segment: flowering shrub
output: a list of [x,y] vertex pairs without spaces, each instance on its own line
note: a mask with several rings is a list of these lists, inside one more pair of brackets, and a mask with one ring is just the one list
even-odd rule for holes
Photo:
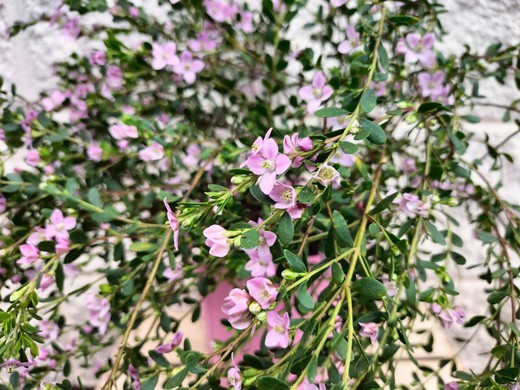
[[[45,93],[38,102],[25,102],[12,87],[1,91],[3,159],[23,155],[25,164],[1,170],[0,207],[3,218],[1,260],[0,358],[10,381],[0,388],[70,388],[83,382],[71,369],[80,365],[105,388],[264,389],[375,389],[408,385],[421,389],[433,377],[445,389],[518,388],[520,360],[518,265],[513,258],[520,253],[519,206],[504,201],[481,167],[486,161],[497,171],[513,157],[500,150],[511,137],[493,146],[486,141],[487,155],[474,159],[465,152],[475,140],[463,124],[479,120],[470,110],[479,104],[494,105],[478,92],[481,79],[520,83],[519,47],[492,46],[450,57],[435,49],[444,33],[438,19],[443,7],[434,0],[370,2],[350,0],[312,1],[266,0],[252,4],[223,0],[160,1],[158,16],[122,0],[109,7],[104,0],[68,0],[37,22],[58,25],[70,38],[88,41],[94,49],[55,66],[60,88]],[[454,360],[441,361],[441,367],[428,367],[416,361],[416,352],[432,352],[433,332],[416,325],[428,317],[446,327],[484,327],[496,344],[481,372],[458,371]],[[487,283],[487,307],[480,307],[480,315],[470,318],[459,304],[451,270],[465,267],[466,260],[459,249],[464,243],[456,232],[462,222],[470,225],[483,245],[482,258],[472,262]],[[195,350],[182,332],[188,317],[195,323],[202,314],[210,328],[219,332],[210,352]],[[396,375],[399,351],[404,351],[416,367],[412,384]],[[517,101],[503,108],[505,121],[518,114]],[[94,13],[107,22],[91,24],[84,15]],[[221,306],[221,318],[207,317],[207,310]],[[12,26],[11,35],[31,26],[31,22]],[[171,308],[188,306],[188,314],[176,315]],[[420,332],[428,335],[427,344],[411,336]],[[438,372],[448,364],[450,383]],[[464,221],[454,217],[454,206],[464,212]],[[79,306],[82,313],[71,315],[70,304]],[[308,20],[294,31],[303,13]]]

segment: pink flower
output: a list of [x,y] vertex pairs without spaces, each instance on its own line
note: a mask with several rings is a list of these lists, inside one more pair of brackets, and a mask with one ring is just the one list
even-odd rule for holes
[[404,174],[410,174],[415,172],[416,170],[415,160],[412,158],[405,158],[402,162],[400,166],[401,169]]
[[112,137],[117,140],[121,140],[129,138],[133,138],[134,139],[138,138],[138,131],[136,127],[132,125],[118,124],[114,124],[116,125],[111,125],[109,128],[109,132]]
[[246,283],[249,293],[254,300],[260,305],[262,309],[267,309],[271,304],[275,302],[278,292],[276,288],[269,279],[262,277],[256,277],[247,281]]
[[210,247],[209,253],[214,256],[218,257],[222,257],[226,256],[231,248],[232,244],[228,238],[228,234],[227,230],[218,225],[212,225],[203,231],[203,233],[206,238],[205,244]]
[[236,3],[228,4],[222,0],[205,0],[204,5],[206,9],[207,14],[215,21],[220,23],[225,22],[229,23],[232,22],[238,12],[238,7]]
[[39,226],[35,227],[33,234],[32,232],[27,239],[27,243],[31,244],[35,246],[37,245],[42,241],[46,240],[45,233],[45,229]]
[[68,239],[69,235],[68,231],[72,230],[76,225],[76,218],[72,217],[64,217],[62,211],[57,209],[52,212],[50,219],[51,224],[48,224],[45,230],[45,237],[49,240],[54,237],[59,238],[63,238]]
[[7,207],[7,202],[6,198],[2,195],[0,195],[0,214],[4,213],[6,211]]
[[139,377],[139,373],[137,369],[130,363],[128,367],[128,372],[130,376],[130,377],[133,381],[134,390],[141,390],[141,385]]
[[146,161],[156,161],[162,159],[164,155],[164,149],[162,145],[157,142],[154,141],[150,146],[144,148],[139,151],[139,156],[141,160]]
[[330,160],[331,163],[336,163],[342,166],[346,167],[350,167],[354,165],[355,163],[355,158],[352,154],[348,154],[344,153],[341,149],[339,149]]
[[370,88],[374,91],[376,97],[381,97],[386,95],[387,93],[387,85],[385,81],[376,82],[372,81],[370,84]]
[[87,155],[89,159],[95,162],[100,162],[103,154],[103,151],[97,142],[91,142],[87,148]]
[[[248,155],[248,158],[253,156],[259,153],[266,142],[266,141],[270,139],[270,136],[273,129],[271,127],[266,133],[264,137],[265,138],[259,137],[257,137],[257,138],[253,144],[252,143],[251,149]],[[247,165],[247,160],[240,165],[241,168]]]
[[190,49],[194,52],[203,52],[214,51],[217,47],[220,41],[210,36],[210,35],[204,32],[198,34],[196,39],[192,39],[188,41],[188,45]]
[[67,19],[63,27],[65,32],[70,38],[75,39],[77,38],[80,32],[80,27],[78,18],[71,18]]
[[281,348],[287,348],[290,342],[289,335],[290,320],[287,311],[282,318],[277,312],[273,311],[269,311],[267,314],[267,322],[269,326],[269,330],[266,337],[265,341],[265,345],[270,349]]
[[296,191],[293,187],[277,182],[276,182],[272,190],[268,196],[276,202],[274,207],[278,209],[290,209],[296,205]]
[[110,320],[110,305],[109,301],[105,298],[98,297],[93,294],[84,294],[85,300],[85,306],[89,313],[89,324],[94,327],[98,328],[100,334],[105,334]]
[[445,384],[444,389],[445,390],[458,390],[459,388],[457,382],[453,381],[450,382]]
[[56,244],[55,249],[57,254],[63,254],[69,251],[70,247],[70,241],[68,238],[62,237],[56,237]]
[[319,168],[318,171],[314,177],[316,181],[325,186],[329,185],[329,184],[340,176],[339,172],[334,168],[333,167],[326,164],[322,164]]
[[438,303],[432,303],[431,308],[432,312],[438,316],[441,320],[444,328],[448,329],[453,323],[459,324],[459,325],[463,323],[463,319],[466,315],[465,311],[462,307],[458,306],[454,306],[453,308],[442,308]]
[[155,70],[160,70],[168,66],[174,66],[179,63],[179,59],[176,53],[176,44],[173,42],[169,42],[162,45],[158,43],[154,43],[152,47],[152,54],[153,58],[152,63],[152,68]]
[[68,96],[68,94],[57,90],[55,90],[47,97],[43,99],[42,99],[41,103],[45,110],[47,111],[51,111],[62,104]]
[[43,292],[49,288],[54,282],[54,278],[51,274],[47,273],[44,273],[42,277],[40,283],[39,289]]
[[173,66],[173,72],[177,74],[182,76],[184,80],[187,84],[193,84],[196,78],[196,74],[200,72],[204,67],[204,62],[197,59],[193,59],[192,54],[188,51],[184,51],[181,55],[179,63],[178,63]]
[[109,88],[114,89],[118,89],[122,87],[123,78],[123,74],[122,70],[118,66],[112,65],[108,67],[106,75],[106,84]]
[[[274,245],[277,238],[276,234],[270,231],[267,231],[261,228],[258,229],[259,237],[259,242],[258,246],[254,249],[245,252],[250,253],[253,251],[257,252],[262,257],[267,258],[271,256],[270,250],[269,248]],[[263,221],[261,218],[257,221],[259,222],[249,221],[249,224],[255,227],[260,225]]]
[[311,85],[304,86],[299,89],[298,93],[301,98],[306,101],[308,105],[307,109],[308,113],[313,113],[320,107],[321,103],[329,98],[333,94],[333,89],[328,85],[326,85],[326,80],[324,74],[321,72],[317,72],[314,76]]
[[278,153],[278,147],[273,139],[268,139],[263,142],[262,147],[258,153],[252,156],[247,159],[247,166],[255,175],[259,175],[259,187],[263,193],[268,194],[272,191],[276,180],[276,176],[285,172],[290,167],[291,163],[290,159],[286,155]]
[[27,154],[25,160],[28,165],[36,167],[40,162],[41,161],[40,156],[38,150],[34,149],[30,149]]
[[171,342],[166,344],[161,345],[156,348],[155,349],[156,352],[161,354],[168,353],[172,351],[178,346],[179,346],[182,341],[183,337],[183,333],[182,332],[179,332],[175,333],[173,338]]
[[24,244],[20,245],[19,249],[22,255],[22,257],[16,262],[19,264],[32,264],[39,260],[39,250],[35,245],[28,243],[30,244]]
[[449,86],[444,86],[445,74],[443,71],[439,71],[432,74],[425,72],[419,73],[418,78],[419,85],[421,94],[424,98],[429,98],[433,101],[437,100],[446,101],[449,91]]
[[251,12],[242,11],[241,13],[240,11],[240,22],[236,23],[235,22],[235,27],[241,30],[246,33],[249,33],[253,31],[253,13]]
[[234,356],[233,352],[231,356],[233,365],[228,371],[227,373],[227,377],[230,387],[231,385],[234,390],[241,390],[242,386],[242,379],[240,370],[236,363],[234,357]]
[[306,208],[306,206],[299,202],[296,202],[295,205],[287,209],[288,214],[289,214],[292,220],[301,218]]
[[284,138],[283,143],[284,154],[288,155],[293,161],[292,166],[297,167],[301,166],[304,157],[298,155],[302,152],[307,152],[313,149],[313,143],[311,137],[304,137],[301,140],[296,132],[289,137],[287,134]]
[[399,204],[399,207],[404,214],[408,216],[416,216],[427,217],[429,213],[431,206],[429,202],[423,202],[417,195],[409,193],[404,193],[401,198],[396,199],[394,202]]
[[228,317],[228,320],[233,328],[241,330],[247,328],[251,323],[248,306],[251,301],[251,297],[246,291],[236,288],[231,290],[228,296],[224,300],[224,304],[222,308],[223,313]]
[[436,58],[433,52],[433,46],[435,41],[435,37],[433,33],[428,33],[421,37],[418,33],[411,33],[406,36],[405,40],[400,39],[396,48],[396,52],[405,55],[405,62],[411,64],[416,63],[418,60],[424,67],[431,68],[435,62]]
[[176,265],[175,270],[169,267],[167,267],[163,274],[164,277],[167,278],[168,282],[172,283],[173,282],[182,279],[182,278],[184,274],[180,263],[179,261]]
[[361,48],[362,44],[361,43],[361,37],[359,32],[357,32],[353,26],[347,26],[346,31],[347,39],[341,42],[338,47],[338,52],[342,54],[350,54],[355,51]]
[[179,222],[177,218],[173,212],[167,201],[167,200],[166,196],[163,200],[167,211],[167,217],[171,228],[173,232],[173,236],[174,244],[175,249],[178,250],[178,246],[179,234],[180,226]]
[[106,64],[107,56],[106,58],[106,53],[105,51],[101,51],[97,50],[99,51],[93,51],[90,56],[89,60],[92,65],[97,65],[101,66]]
[[253,277],[257,277],[261,276],[270,277],[276,275],[276,267],[272,259],[272,254],[268,251],[267,254],[262,255],[258,252],[254,250],[247,252],[250,258],[245,267],[246,270],[250,271]]
[[375,323],[371,322],[367,323],[359,323],[360,327],[361,325],[360,336],[371,338],[370,339],[372,344],[376,344],[375,343],[377,339],[378,331],[378,327]]

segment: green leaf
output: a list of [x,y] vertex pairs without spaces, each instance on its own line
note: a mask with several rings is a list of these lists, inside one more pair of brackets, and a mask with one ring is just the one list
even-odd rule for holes
[[311,204],[313,203],[315,199],[315,195],[311,188],[307,187],[303,187],[300,191],[298,195],[298,199],[301,203],[306,204]]
[[141,385],[141,389],[144,390],[154,390],[159,378],[159,374],[157,374],[149,378]]
[[92,217],[93,220],[99,223],[103,223],[112,221],[113,220],[118,216],[113,213],[108,211],[104,211],[106,212],[101,212],[93,214]]
[[445,245],[446,245],[446,242],[444,237],[431,222],[425,220],[424,223],[429,234],[434,242],[438,244]]
[[497,304],[500,302],[509,295],[507,292],[503,291],[493,291],[493,292],[489,294],[487,299],[488,303],[493,304]]
[[479,123],[481,120],[481,118],[477,116],[471,115],[465,115],[461,117],[467,121],[467,122],[472,123]]
[[101,197],[99,191],[95,188],[91,188],[88,192],[88,199],[90,203],[96,206],[101,207],[102,205]]
[[264,194],[260,189],[259,186],[253,186],[248,189],[253,197],[260,202],[265,204],[272,205],[276,203],[275,201],[271,199],[268,195]]
[[361,108],[365,113],[369,113],[370,112],[376,107],[377,103],[377,97],[376,97],[374,92],[369,88],[363,92],[363,93],[360,100],[360,104]]
[[195,352],[190,352],[186,357],[186,365],[189,371],[195,374],[201,374],[207,371],[205,368],[198,364],[199,360],[200,360],[198,354],[194,353]]
[[76,229],[70,232],[70,240],[75,243],[79,243],[84,244],[88,242],[88,238],[85,232],[79,229]]
[[362,297],[368,300],[377,300],[387,295],[387,291],[385,287],[382,283],[375,279],[368,277],[363,277],[363,278],[356,280],[353,285],[353,290],[357,292]]
[[332,277],[335,283],[339,284],[343,282],[344,278],[344,272],[341,266],[337,263],[333,263],[332,266]]
[[338,108],[334,108],[330,107],[332,108],[323,108],[318,110],[313,114],[316,116],[324,118],[332,117],[336,117],[346,115],[350,114],[349,113],[349,112],[343,109]]
[[130,251],[139,252],[152,252],[157,249],[157,245],[156,243],[148,242],[134,242],[129,246]]
[[386,209],[393,201],[397,196],[399,194],[396,192],[384,198],[378,203],[376,205],[369,213],[370,215],[374,215]]
[[349,154],[355,154],[359,149],[357,145],[353,143],[345,141],[339,143],[340,148],[342,149],[344,153]]
[[317,356],[313,356],[307,367],[306,373],[306,377],[309,382],[310,383],[314,383],[315,379],[317,375],[318,361]]
[[154,350],[150,350],[149,352],[149,356],[158,364],[161,366],[165,367],[169,367],[171,366],[167,359],[161,354],[160,354]]
[[189,371],[187,367],[185,367],[172,377],[167,380],[164,384],[164,388],[167,389],[172,389],[181,386]]
[[291,219],[288,213],[284,213],[282,217],[280,218],[277,230],[277,235],[279,240],[282,245],[286,246],[290,244],[293,238],[294,234],[294,227]]
[[287,390],[289,389],[289,385],[279,379],[272,377],[266,376],[262,376],[257,380],[256,384],[259,390]]
[[417,110],[418,113],[423,113],[439,109],[442,107],[442,104],[438,102],[426,102],[422,104],[421,104]]
[[360,120],[361,128],[369,132],[367,139],[371,142],[375,144],[384,144],[387,138],[385,133],[381,126],[376,123],[364,118]]
[[339,246],[344,247],[349,247],[349,248],[353,246],[353,241],[349,229],[348,225],[344,218],[340,212],[334,209],[333,216],[333,222],[335,234],[335,238]]
[[478,236],[479,240],[486,244],[490,244],[495,242],[497,240],[496,237],[491,234],[491,233],[483,231],[478,232]]
[[258,246],[259,242],[259,234],[257,229],[250,229],[242,234],[240,238],[240,245],[245,249],[252,249]]
[[307,285],[306,283],[302,283],[298,288],[298,299],[301,305],[310,310],[314,309],[315,305],[315,304],[314,300],[310,294],[307,290]]
[[286,249],[283,252],[286,259],[289,264],[290,268],[294,271],[300,273],[306,273],[307,269],[304,263],[303,262],[297,255]]
[[55,253],[55,247],[56,243],[53,241],[40,241],[37,246],[40,251],[49,252]]
[[495,379],[499,384],[503,384],[512,383],[516,381],[516,379],[520,373],[520,368],[518,367],[508,367],[510,368],[506,368],[498,370],[495,374]]
[[410,26],[416,24],[420,21],[420,19],[415,17],[404,15],[395,15],[397,16],[392,16],[388,18],[389,21],[397,25]]

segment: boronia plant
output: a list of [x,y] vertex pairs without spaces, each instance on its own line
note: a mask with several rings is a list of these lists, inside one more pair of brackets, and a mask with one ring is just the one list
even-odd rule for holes
[[[519,99],[503,106],[485,98],[478,88],[482,80],[494,80],[501,85],[520,84],[520,47],[497,44],[466,50],[458,57],[436,50],[445,33],[438,18],[445,10],[437,0],[365,1],[357,0],[269,0],[244,2],[231,0],[164,0],[138,7],[129,0],[64,0],[51,13],[12,26],[7,33],[13,36],[37,23],[49,24],[91,49],[55,66],[59,85],[34,102],[27,102],[12,85],[2,88],[0,210],[2,214],[0,274],[0,343],[1,389],[85,388],[97,382],[102,389],[377,389],[382,388],[519,389],[520,352],[518,262],[520,252],[519,207],[499,195],[507,177],[494,182],[488,174],[514,161],[503,149],[519,131],[497,143],[477,140],[464,126],[479,121],[478,106],[491,106],[503,111],[505,122],[519,117]],[[426,319],[465,330],[467,343],[478,329],[485,329],[494,345],[478,372],[458,368],[455,358],[428,365],[418,361],[417,355],[431,352],[435,333],[422,324]],[[477,308],[479,315],[467,317],[452,274],[469,267],[478,269],[489,287],[474,294],[486,294],[488,305]],[[202,317],[213,342],[206,350],[196,350],[184,330]],[[471,229],[482,245],[479,257],[466,264],[460,230]],[[405,380],[397,371],[403,355],[416,366]],[[484,156],[467,153],[468,147],[483,141],[488,150]],[[11,163],[16,156],[25,158],[24,164]],[[426,343],[413,336],[426,335]]]

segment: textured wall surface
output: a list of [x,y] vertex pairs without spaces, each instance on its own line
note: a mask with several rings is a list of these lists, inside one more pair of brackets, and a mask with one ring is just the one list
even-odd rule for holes
[[[16,20],[28,20],[44,12],[50,13],[56,4],[57,0],[0,0],[0,75],[7,81],[16,83],[20,92],[29,99],[35,99],[40,91],[53,88],[56,82],[51,67],[52,63],[66,58],[73,51],[84,51],[88,49],[88,43],[83,41],[76,42],[65,36],[57,26],[38,25],[9,41],[2,38],[1,34],[6,27]],[[449,13],[443,15],[444,25],[449,33],[439,47],[446,51],[456,53],[463,50],[463,44],[467,43],[483,52],[489,44],[499,40],[511,44],[520,41],[520,8],[518,0],[443,0]],[[483,292],[485,285],[478,278],[478,271],[460,271],[457,275],[457,283],[462,294],[459,302],[473,315],[481,312],[486,304]],[[496,144],[515,129],[514,125],[499,123],[502,113],[495,109],[488,109],[478,111],[487,120],[471,127],[482,138],[484,133],[489,134],[492,142]],[[489,339],[485,333],[479,333],[474,342],[468,344],[459,355],[461,364],[467,368],[478,368],[488,357],[478,355],[486,349]],[[512,81],[505,86],[499,86],[494,82],[486,82],[480,90],[495,103],[505,103],[520,97]],[[505,171],[506,185],[499,191],[504,198],[517,201],[520,190],[520,165],[517,161],[516,166],[508,166]],[[474,232],[462,225],[457,231],[464,240],[468,240],[464,252],[470,264],[477,263],[484,258],[483,250],[478,242],[472,243]],[[452,328],[446,338],[441,333],[441,344],[438,348],[438,356],[447,356],[459,349],[463,345],[455,341],[455,336],[463,337],[468,329]],[[507,151],[515,156],[520,145],[519,140],[508,145]],[[479,156],[485,153],[485,149],[475,144],[470,153],[474,156]]]

